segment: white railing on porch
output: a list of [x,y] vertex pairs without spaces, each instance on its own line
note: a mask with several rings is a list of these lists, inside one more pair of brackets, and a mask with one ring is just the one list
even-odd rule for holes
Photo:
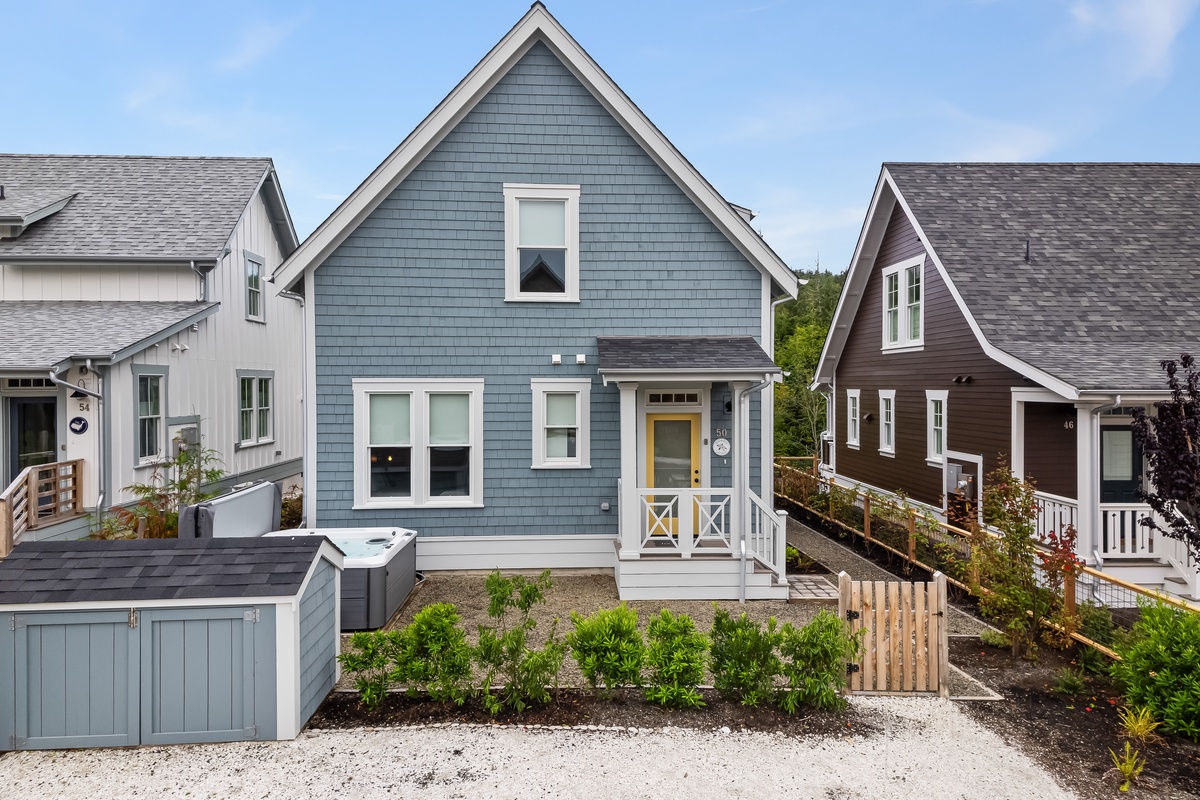
[[[1152,516],[1161,527],[1166,525],[1148,505],[1135,503],[1101,503],[1099,507],[1100,529],[1096,550],[1102,559],[1152,558],[1161,560],[1174,559],[1182,563],[1188,558],[1187,549],[1180,541],[1163,536],[1160,532],[1140,524],[1143,517]],[[1035,492],[1040,508],[1037,520],[1037,534],[1042,537],[1051,532],[1060,532],[1069,524],[1079,529],[1078,505],[1075,500],[1043,492]]]
[[638,535],[639,551],[647,553],[678,553],[685,559],[697,550],[714,554],[732,553],[734,549],[733,490],[729,488],[664,489],[658,488],[638,488],[637,495],[639,528]]
[[749,554],[773,570],[781,580],[785,580],[786,558],[786,512],[776,510],[754,493],[750,491],[749,523],[747,529],[747,546]]
[[1045,538],[1048,533],[1052,532],[1059,533],[1069,525],[1078,529],[1078,503],[1073,499],[1042,492],[1035,492],[1035,497],[1039,504],[1039,509],[1037,521],[1037,533],[1040,538]]

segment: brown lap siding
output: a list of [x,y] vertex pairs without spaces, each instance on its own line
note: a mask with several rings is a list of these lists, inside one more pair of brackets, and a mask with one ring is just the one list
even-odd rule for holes
[[[844,477],[889,491],[901,491],[916,500],[940,507],[942,500],[942,469],[927,463],[927,390],[947,390],[947,449],[984,457],[984,473],[996,468],[998,456],[1009,452],[1011,421],[1011,386],[1029,385],[1017,374],[987,357],[927,254],[923,274],[924,327],[923,350],[907,353],[882,353],[882,270],[925,251],[922,243],[898,204],[884,236],[836,374],[837,410],[837,472]],[[879,454],[879,394],[880,389],[896,391],[896,445],[894,457]],[[872,414],[872,420],[860,422],[860,446],[857,451],[846,446],[846,392],[849,388],[861,390],[860,415]],[[954,383],[955,377],[970,377],[969,382]]]
[[1025,456],[1025,473],[1032,477],[1037,488],[1042,491],[1074,499],[1077,494],[1076,472],[1077,468],[1076,432],[1075,427],[1076,411],[1072,403],[1026,403],[1024,422]]

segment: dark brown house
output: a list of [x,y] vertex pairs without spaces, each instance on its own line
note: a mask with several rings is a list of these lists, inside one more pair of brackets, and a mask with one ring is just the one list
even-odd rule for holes
[[1042,530],[1073,523],[1079,531],[1079,557],[1129,579],[1192,597],[1200,596],[1200,581],[1183,545],[1136,524],[1150,510],[1135,498],[1144,478],[1143,460],[1131,437],[1129,410],[1165,397],[1161,360],[1197,350],[1200,334],[1200,164],[910,164],[883,165],[814,382],[828,397],[829,413],[821,466],[840,483],[905,495],[941,514],[946,512],[947,487],[963,487],[977,498],[982,480],[1005,458],[1015,472],[1035,481],[1042,503]]

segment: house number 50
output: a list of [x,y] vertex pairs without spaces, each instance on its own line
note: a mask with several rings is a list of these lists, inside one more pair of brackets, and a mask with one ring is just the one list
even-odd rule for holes
[[716,428],[714,432],[716,437],[727,437],[729,434],[728,429],[720,428]]

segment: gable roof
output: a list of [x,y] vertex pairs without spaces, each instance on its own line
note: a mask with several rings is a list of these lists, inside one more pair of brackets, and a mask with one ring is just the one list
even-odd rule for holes
[[600,375],[614,375],[627,372],[666,373],[673,371],[702,372],[744,372],[762,374],[780,373],[780,369],[752,336],[597,336]]
[[4,301],[0,306],[0,368],[15,369],[46,370],[70,359],[91,358],[101,362],[115,362],[144,349],[217,311],[220,304],[213,302],[33,301]]
[[159,540],[31,542],[19,544],[0,565],[0,605],[105,601],[124,602],[194,598],[292,597],[299,591],[325,539],[321,537],[297,536],[293,537]]
[[1147,164],[885,163],[816,378],[827,382],[845,340],[861,288],[873,267],[873,256],[895,203],[901,204],[987,355],[1070,399],[1089,391],[1162,391],[1165,382],[1158,362],[1200,346],[1200,308],[1194,303],[1197,261],[1200,257],[1200,164]]
[[453,129],[532,46],[542,41],[741,253],[791,297],[796,297],[800,280],[750,226],[749,222],[711,186],[542,5],[537,3],[416,128],[292,254],[276,271],[271,280],[289,289],[300,281],[306,268],[320,265]]
[[[5,187],[0,204],[0,220],[27,226],[17,237],[0,239],[0,263],[120,261],[211,264],[216,261],[246,207],[261,186],[282,249],[287,253],[296,248],[296,237],[270,158],[224,158],[0,154],[0,186]],[[66,205],[38,220],[30,216],[65,198]]]

